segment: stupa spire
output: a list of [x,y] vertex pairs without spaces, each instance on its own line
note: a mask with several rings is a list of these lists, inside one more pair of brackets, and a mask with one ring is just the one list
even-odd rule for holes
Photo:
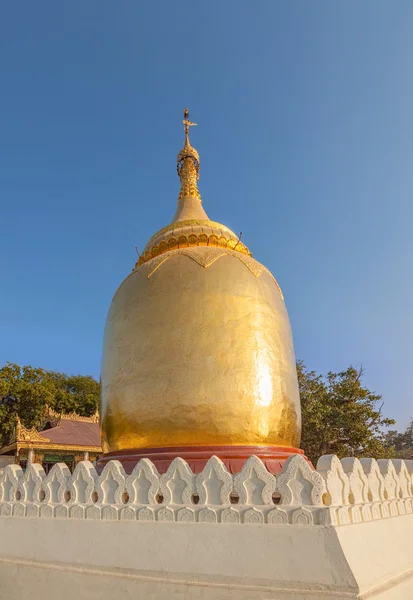
[[177,156],[177,171],[181,181],[181,187],[178,201],[182,200],[187,197],[196,198],[201,201],[201,197],[198,188],[197,182],[199,178],[200,162],[199,155],[196,149],[191,144],[189,140],[189,127],[198,125],[189,120],[189,113],[188,109],[184,109],[184,117],[183,121],[185,137],[184,146]]

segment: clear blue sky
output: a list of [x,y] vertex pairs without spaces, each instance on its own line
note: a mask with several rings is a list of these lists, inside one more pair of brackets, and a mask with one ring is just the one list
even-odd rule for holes
[[366,367],[365,383],[385,398],[384,412],[404,427],[413,413],[411,385],[413,370],[412,263],[413,247],[413,3],[408,0],[297,1],[261,0],[254,2],[235,0],[201,2],[116,0],[24,1],[2,3],[0,25],[0,196],[1,200],[0,271],[0,363],[10,361],[69,372],[99,375],[102,332],[111,296],[136,261],[135,246],[142,248],[152,234],[171,220],[179,188],[174,163],[182,142],[182,109],[188,105],[192,119],[199,123],[191,138],[201,155],[200,189],[208,215],[240,232],[256,258],[271,269],[283,289],[292,324],[297,357],[318,371],[344,370],[350,363]]

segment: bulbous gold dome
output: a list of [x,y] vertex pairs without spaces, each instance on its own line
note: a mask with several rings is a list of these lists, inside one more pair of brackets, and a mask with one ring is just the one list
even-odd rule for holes
[[[110,307],[105,329],[102,365],[101,427],[104,452],[149,448],[185,446],[299,446],[301,423],[299,394],[291,329],[281,290],[270,272],[252,257],[249,251],[234,233],[224,226],[209,220],[197,194],[182,194],[183,181],[177,210],[172,223],[151,238],[135,268],[117,290]],[[190,175],[192,157],[180,157],[185,163],[180,173]]]

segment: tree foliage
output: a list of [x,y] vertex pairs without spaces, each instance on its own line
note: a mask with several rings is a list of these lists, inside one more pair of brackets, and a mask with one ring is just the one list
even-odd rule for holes
[[314,464],[322,454],[335,454],[340,457],[349,456],[366,456],[380,458],[389,455],[388,448],[385,443],[383,429],[395,423],[393,419],[384,418],[381,411],[383,404],[381,397],[362,385],[363,368],[358,370],[351,366],[342,372],[336,373],[330,372],[325,376],[307,370],[302,362],[297,362],[297,370],[301,397],[303,430],[301,446]]
[[[330,372],[325,376],[307,370],[302,362],[297,362],[297,369],[302,408],[303,429],[301,446],[315,465],[321,454],[333,453],[339,456],[356,456],[413,458],[413,421],[403,434],[393,430],[384,432],[394,421],[382,415],[383,399],[362,384],[363,371],[350,366],[347,370],[337,373]],[[92,416],[98,408],[100,385],[93,377],[53,372],[30,366],[21,367],[15,364],[8,363],[0,369],[0,446],[8,443],[18,417],[27,428],[39,427],[46,418],[48,407],[59,413],[76,413],[83,416]]]
[[74,412],[83,416],[92,416],[98,408],[99,398],[99,384],[93,377],[77,375],[72,376],[62,373],[47,371],[43,369],[29,366],[21,367],[15,364],[8,363],[0,369],[0,442],[3,446],[9,439],[16,426],[17,417],[19,417],[23,425],[29,428],[39,426],[46,415],[48,407],[59,413],[69,413]]
[[395,457],[403,459],[413,459],[413,420],[412,420],[404,433],[400,433],[394,430],[387,432],[384,438],[384,442],[387,449],[388,454],[394,455]]

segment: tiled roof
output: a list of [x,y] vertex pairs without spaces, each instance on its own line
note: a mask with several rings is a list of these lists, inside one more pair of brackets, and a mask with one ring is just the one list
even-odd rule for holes
[[66,419],[63,416],[56,427],[39,432],[40,437],[45,438],[45,442],[49,441],[54,444],[74,445],[85,446],[101,446],[99,426],[99,423],[88,422]]

